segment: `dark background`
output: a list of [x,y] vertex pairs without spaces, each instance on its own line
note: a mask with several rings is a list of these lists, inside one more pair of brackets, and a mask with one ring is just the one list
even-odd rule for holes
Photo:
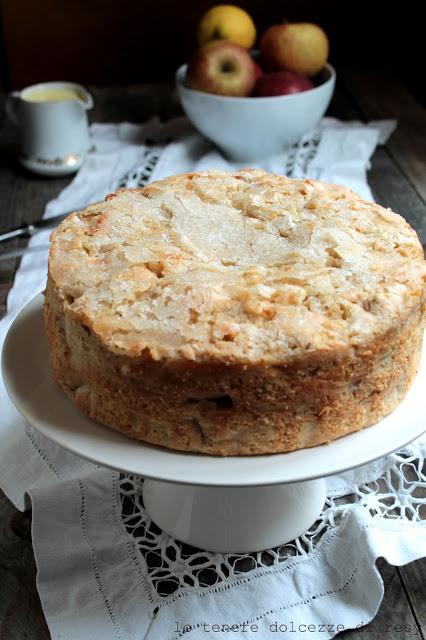
[[[0,86],[5,90],[18,89],[35,82],[49,80],[67,80],[105,86],[171,79],[177,66],[188,59],[195,47],[195,33],[197,24],[204,11],[220,1],[195,0],[191,2],[163,0],[0,0]],[[331,42],[331,60],[337,67],[370,68],[386,68],[399,78],[420,101],[424,102],[424,73],[426,29],[424,18],[424,2],[410,0],[394,3],[375,0],[246,0],[235,2],[251,14],[260,33],[268,26],[283,20],[317,22],[327,31]]]

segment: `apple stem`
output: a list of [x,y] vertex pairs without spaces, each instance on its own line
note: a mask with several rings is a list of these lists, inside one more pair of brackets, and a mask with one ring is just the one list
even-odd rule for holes
[[212,39],[215,40],[219,40],[224,39],[224,37],[221,31],[220,27],[215,27],[212,33]]

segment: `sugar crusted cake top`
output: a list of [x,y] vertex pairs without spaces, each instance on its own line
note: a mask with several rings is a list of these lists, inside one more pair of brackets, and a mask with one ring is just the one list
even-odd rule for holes
[[390,328],[425,297],[426,265],[417,235],[400,215],[360,198],[348,189],[311,180],[294,180],[256,170],[245,170],[232,174],[211,171],[172,177],[139,189],[123,190],[108,196],[106,201],[67,217],[52,235],[49,263],[50,278],[63,299],[65,307],[115,352],[155,359],[236,362],[284,363],[310,352],[362,346]]

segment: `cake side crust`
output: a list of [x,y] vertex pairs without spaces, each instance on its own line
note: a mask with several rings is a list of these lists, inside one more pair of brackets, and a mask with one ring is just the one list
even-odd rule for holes
[[64,311],[64,304],[52,283],[48,282],[45,304],[45,318],[54,378],[67,395],[90,417],[135,439],[173,449],[219,455],[247,455],[284,452],[325,443],[375,423],[393,410],[402,401],[417,371],[423,338],[423,309],[420,303],[402,319],[400,324],[368,345],[363,345],[354,351],[340,350],[317,353],[283,367],[258,365],[248,366],[190,363],[159,363],[113,354],[86,328]]

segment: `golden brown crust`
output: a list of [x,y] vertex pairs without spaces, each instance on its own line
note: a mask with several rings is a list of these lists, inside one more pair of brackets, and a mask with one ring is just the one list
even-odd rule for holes
[[296,181],[249,169],[233,175],[210,172],[173,177],[143,188],[110,195],[105,202],[68,217],[52,235],[45,314],[53,374],[63,389],[89,416],[136,439],[176,449],[222,455],[244,455],[292,450],[329,441],[378,421],[401,402],[415,374],[422,342],[425,310],[425,261],[416,234],[401,217],[342,188],[308,180]]

